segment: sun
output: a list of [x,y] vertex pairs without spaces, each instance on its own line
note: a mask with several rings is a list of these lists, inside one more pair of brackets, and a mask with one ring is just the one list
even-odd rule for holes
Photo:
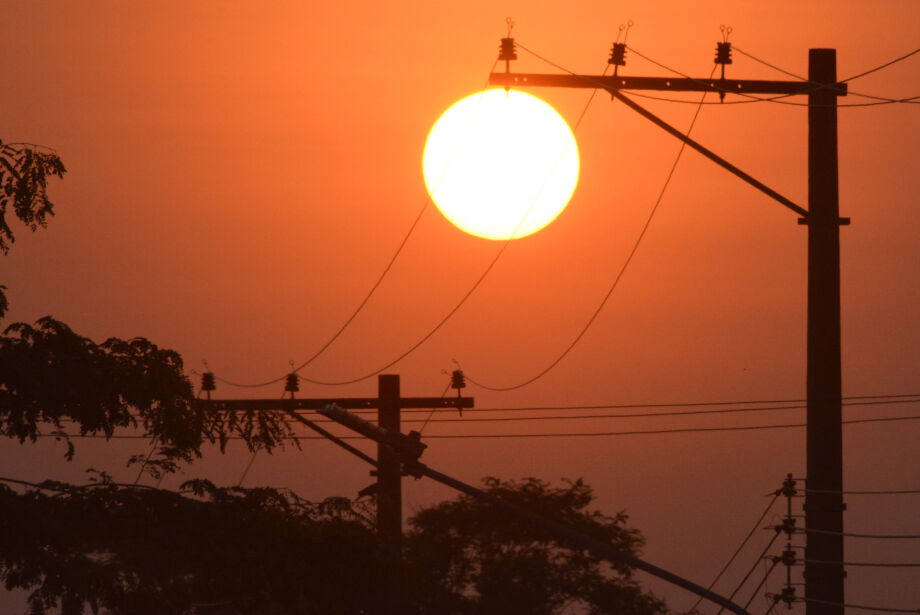
[[431,129],[424,149],[423,172],[427,189],[437,207],[456,226],[466,232],[484,238],[499,240],[524,237],[540,230],[556,218],[569,202],[578,180],[579,158],[574,136],[565,120],[550,105],[536,97],[516,90],[490,89],[469,96],[457,102],[444,112]]

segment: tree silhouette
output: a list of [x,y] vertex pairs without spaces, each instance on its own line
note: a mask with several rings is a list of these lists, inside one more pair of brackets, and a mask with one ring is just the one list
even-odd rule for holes
[[[23,143],[4,143],[0,140],[0,253],[7,254],[15,239],[13,231],[7,221],[7,209],[12,204],[13,215],[33,231],[46,226],[48,216],[53,215],[53,205],[47,196],[46,188],[48,176],[62,177],[66,170],[59,156],[53,151],[38,145]],[[0,285],[0,319],[4,316],[8,308],[8,301],[5,295],[6,286]]]
[[[188,613],[261,614],[329,613],[334,614],[373,613],[377,561],[375,541],[362,505],[338,497],[312,504],[289,492],[272,489],[219,488],[204,479],[184,483],[181,493],[114,483],[106,474],[96,474],[89,484],[78,486],[51,481],[33,485],[7,479],[0,483],[0,576],[8,588],[29,589],[30,615],[59,611],[64,615],[81,615],[85,606],[117,615],[152,615]],[[21,494],[8,485],[27,488]]]
[[[496,613],[530,615],[548,615],[569,612],[596,614],[616,612],[625,615],[655,615],[667,612],[665,604],[642,588],[632,577],[632,569],[624,565],[611,565],[582,549],[575,548],[503,511],[465,495],[422,510],[410,520],[411,528],[406,538],[407,577],[417,590],[412,611],[421,615],[447,612],[465,615]],[[625,528],[626,514],[610,516],[589,508],[594,499],[593,490],[580,480],[556,487],[534,477],[518,482],[488,478],[484,480],[486,492],[637,556],[644,540],[636,529]]]
[[177,352],[160,348],[142,337],[126,340],[111,338],[100,344],[77,334],[60,321],[45,316],[33,326],[22,323],[11,324],[0,337],[0,435],[34,442],[40,435],[39,425],[52,428],[51,434],[68,441],[67,459],[74,457],[74,447],[63,427],[63,421],[68,420],[78,427],[80,435],[112,436],[117,428],[136,428],[157,443],[157,454],[143,459],[145,470],[153,473],[174,470],[177,463],[188,462],[201,455],[201,447],[206,443],[218,443],[222,451],[231,436],[241,437],[251,449],[262,448],[270,451],[288,441],[298,444],[292,428],[282,415],[271,413],[221,411],[208,404],[196,404],[191,385],[183,371],[183,361]]

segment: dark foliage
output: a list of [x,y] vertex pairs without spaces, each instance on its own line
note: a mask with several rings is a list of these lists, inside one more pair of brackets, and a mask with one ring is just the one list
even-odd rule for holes
[[[54,152],[33,144],[13,143],[4,144],[0,140],[0,254],[6,254],[14,240],[14,235],[6,217],[8,207],[12,205],[13,215],[33,231],[46,226],[48,216],[53,215],[53,205],[48,198],[46,190],[48,176],[62,177],[66,170],[60,158]],[[0,284],[0,319],[4,316],[8,308],[8,301],[5,294],[6,287]]]
[[[463,615],[496,613],[530,615],[557,614],[566,609],[589,614],[655,615],[667,612],[664,603],[644,591],[631,577],[632,569],[622,565],[614,567],[581,549],[575,549],[501,510],[463,495],[421,511],[411,520],[406,545],[409,576],[419,591],[411,612],[419,614],[453,613]],[[639,532],[625,527],[627,518],[623,512],[611,517],[589,508],[594,499],[592,489],[579,480],[558,488],[533,478],[518,482],[487,478],[484,490],[497,497],[525,508],[636,555],[644,542]]]
[[61,160],[55,152],[30,144],[0,142],[0,252],[5,253],[9,251],[14,235],[6,220],[7,207],[12,204],[13,214],[32,231],[47,225],[47,217],[53,215],[53,205],[48,198],[46,192],[48,176],[62,177],[66,170]]
[[244,413],[222,412],[195,400],[190,382],[184,374],[181,357],[174,351],[160,348],[142,337],[126,340],[111,338],[100,344],[79,335],[59,321],[46,316],[33,326],[22,323],[11,324],[0,338],[0,434],[23,441],[36,439],[45,428],[58,437],[68,439],[68,458],[73,456],[73,447],[64,428],[77,429],[81,435],[94,434],[111,437],[118,428],[138,428],[157,443],[157,455],[145,461],[145,467],[152,472],[175,469],[176,461],[189,461],[198,455],[204,442],[218,443],[223,448],[231,436],[241,436],[250,447],[270,450],[288,440],[297,443],[290,425],[277,413]]
[[94,613],[102,609],[115,615],[235,614],[372,613],[376,559],[375,544],[365,510],[341,498],[311,504],[293,494],[273,489],[218,488],[207,481],[191,481],[183,485],[183,493],[116,485],[103,473],[88,485],[77,486],[50,481],[26,487],[24,494],[0,483],[0,576],[8,589],[19,588],[31,591],[29,602],[32,615],[61,611],[63,615],[81,614],[86,604]]

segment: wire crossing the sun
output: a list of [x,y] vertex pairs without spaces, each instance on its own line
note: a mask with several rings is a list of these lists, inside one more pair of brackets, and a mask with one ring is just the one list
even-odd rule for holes
[[[490,386],[471,378],[471,382],[487,390],[506,391],[524,387],[536,381],[555,367],[579,342],[599,315],[629,264],[642,240],[666,190],[685,146],[683,143],[647,221],[619,273],[599,306],[573,341],[558,357],[543,370],[528,380],[511,386]],[[292,368],[297,374],[311,364],[335,343],[364,309],[390,272],[431,203],[431,196],[427,195],[421,208],[401,241],[370,289],[343,323],[323,345],[309,357]],[[501,257],[508,245],[509,238],[480,276],[452,309],[424,335],[406,350],[379,368],[354,378],[338,380],[320,380],[301,375],[302,379],[316,385],[330,386],[354,384],[377,375],[401,361],[423,345],[449,321],[479,287]],[[676,99],[631,92],[635,96],[686,104],[696,104],[697,108],[687,134],[689,134],[704,104],[734,104],[760,102],[771,102],[800,106],[809,106],[805,103],[781,100],[789,95],[762,98],[744,93],[732,91],[719,93],[740,96],[745,100],[710,102],[705,100],[705,95],[698,101]],[[836,107],[863,107],[897,103],[920,103],[920,96],[901,98],[891,98],[849,91],[851,95],[872,99],[869,103],[837,104]],[[843,80],[847,82],[878,72],[920,53],[919,48]],[[250,383],[239,382],[215,375],[216,380],[231,386],[249,388],[265,387],[283,381],[288,373],[266,381]],[[809,80],[738,48],[733,48],[741,54],[768,67],[805,82]],[[626,45],[625,40],[622,45],[633,53],[651,63],[686,79],[694,80],[687,75]],[[556,68],[570,74],[576,74],[519,43],[518,47]],[[574,126],[573,134],[577,129],[595,96],[596,88]],[[497,64],[497,59],[492,65],[491,72]],[[709,79],[715,74],[716,64]],[[814,84],[823,88],[827,85]]]
[[[497,253],[471,287],[441,320],[415,343],[391,361],[372,371],[351,379],[328,381],[314,379],[300,375],[302,379],[313,384],[325,386],[337,386],[357,383],[379,374],[404,359],[424,344],[448,322],[475,292],[493,269],[509,246],[517,231],[515,231],[509,239],[505,240]],[[319,352],[302,364],[292,370],[297,373],[321,354],[341,334],[367,302],[391,267],[425,209],[431,202],[430,194],[422,209],[396,253],[379,279],[360,306],[335,335]],[[597,94],[593,91],[573,126],[572,132],[573,138]],[[277,383],[284,379],[287,375],[265,382],[246,385],[220,378],[221,382],[234,386],[261,387]],[[530,213],[530,207],[518,223],[518,229]],[[532,207],[545,186],[545,181],[531,203]]]
[[[519,389],[529,385],[543,377],[559,364],[578,344],[594,323],[616,289],[630,265],[650,227],[676,170],[677,166],[686,147],[686,143],[681,143],[680,147],[663,184],[645,222],[622,265],[614,278],[602,300],[573,340],[551,363],[531,377],[521,382],[511,385],[501,386],[489,385],[468,376],[470,382],[482,388],[492,391],[509,391]],[[699,116],[702,104],[696,109],[686,133],[689,136]],[[558,67],[558,65],[531,51],[523,45],[518,45],[523,49],[538,58]],[[701,97],[700,104],[705,100],[706,92]],[[710,77],[715,74],[716,66],[713,67]]]

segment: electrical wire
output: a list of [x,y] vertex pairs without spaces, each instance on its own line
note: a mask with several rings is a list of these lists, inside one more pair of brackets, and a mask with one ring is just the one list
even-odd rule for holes
[[[767,61],[753,55],[735,46],[734,49],[743,55],[753,60],[777,71],[800,80],[814,85],[820,87],[830,87],[791,72]],[[847,89],[847,95],[852,95],[881,101],[901,103],[913,103],[918,97],[916,96],[907,98],[897,99],[866,94],[857,92]],[[840,82],[845,83],[853,79],[852,77]],[[919,49],[903,57],[907,57],[920,50]],[[879,68],[890,65],[889,63]],[[873,72],[878,69],[865,73]],[[831,86],[830,89],[836,89]]]
[[[767,102],[792,106],[804,107],[827,106],[838,108],[853,107],[866,107],[902,103],[912,103],[919,102],[920,96],[911,97],[900,99],[890,99],[868,95],[861,95],[871,98],[882,98],[873,102],[861,103],[835,103],[831,105],[818,105],[782,100],[786,95],[765,98],[716,86],[710,86],[716,91],[728,94],[732,94],[749,99],[753,102]],[[666,70],[698,84],[709,86],[709,82],[694,78],[654,59],[629,46],[630,51],[649,62]],[[658,97],[658,99],[670,102],[687,103],[683,100]],[[814,91],[829,88],[826,84],[815,83]],[[810,82],[806,79],[795,76],[804,82]],[[799,94],[807,94],[811,92],[806,90]],[[769,65],[773,68],[782,69]]]
[[854,75],[843,80],[845,83],[865,76],[883,69],[896,63],[906,59],[920,52],[920,47],[906,54],[891,60],[873,68],[858,74]]
[[[256,448],[253,452],[252,456],[244,469],[236,486],[241,487],[243,482],[248,474],[254,463],[258,454],[260,449]],[[287,392],[286,390],[282,395],[280,399],[284,399]]]
[[138,472],[133,484],[136,486],[139,482],[152,456],[156,449],[158,441],[158,437],[154,437],[152,441],[150,449]]
[[[629,253],[603,298],[586,323],[570,344],[545,368],[533,376],[517,384],[506,386],[492,386],[478,381],[467,375],[469,381],[479,387],[491,391],[508,391],[520,389],[531,384],[541,378],[558,365],[575,347],[581,340],[596,320],[612,295],[633,259],[654,218],[687,144],[682,142],[680,147],[664,183],[652,208]],[[699,116],[702,106],[698,106],[685,135],[689,136]],[[536,54],[523,45],[518,46],[545,61],[549,61]],[[705,100],[706,95],[704,91],[701,100]],[[716,67],[714,66],[711,75],[715,73]],[[550,62],[554,67],[559,65]],[[592,94],[596,93],[596,88]]]
[[779,602],[781,600],[776,596],[770,596],[768,593],[768,597],[770,597],[774,600],[768,609],[764,614],[765,615],[771,615],[771,614]]
[[[736,588],[728,598],[728,600],[733,600],[735,596],[742,588],[750,577],[756,570],[757,567],[764,558],[769,550],[777,539],[781,532],[776,532],[761,553],[754,562],[754,564]],[[725,608],[721,608],[716,615],[721,615]]]
[[870,534],[858,533],[838,532],[830,530],[825,530],[801,528],[795,528],[793,533],[808,534],[820,534],[840,536],[850,538],[873,539],[920,539],[920,535],[914,534]]
[[861,495],[895,495],[920,494],[920,490],[911,489],[909,490],[868,490],[854,491],[850,490],[838,491],[828,490],[804,489],[800,491],[807,493],[826,494]]
[[[588,405],[528,406],[481,408],[467,408],[466,412],[497,412],[583,410],[616,409],[657,408],[668,408],[722,406],[767,404],[786,404],[807,402],[804,398],[790,399],[724,401],[618,404],[611,403]],[[843,396],[841,400],[897,400],[895,401],[881,401],[861,403],[842,403],[842,406],[884,405],[904,403],[920,403],[920,392],[919,393],[901,394],[850,396]],[[428,409],[403,409],[403,413],[419,413],[428,412]],[[805,409],[806,405],[782,406],[781,408]],[[357,409],[354,413],[367,413],[376,411]],[[746,411],[744,407],[737,411]],[[919,398],[917,399],[902,399],[904,398]]]
[[[424,213],[429,207],[433,199],[429,192],[422,206],[396,250],[381,273],[368,292],[353,312],[327,342],[309,358],[293,368],[292,372],[297,373],[309,365],[329,348],[345,331],[367,304],[388,274],[415,230]],[[227,385],[244,388],[258,388],[277,383],[285,379],[287,374],[274,379],[258,383],[239,383],[222,378],[215,375],[215,379]],[[451,160],[466,132],[465,127],[448,161]],[[489,83],[488,79],[480,90],[480,94],[485,93]],[[327,384],[301,376],[305,380],[314,384]],[[488,72],[492,74],[498,62],[497,58]],[[375,375],[380,372],[376,372],[367,377]],[[362,378],[352,382],[356,382],[366,378]],[[389,365],[379,370],[386,369]]]
[[870,567],[893,568],[920,568],[920,563],[891,563],[869,562],[840,562],[816,560],[800,560],[806,564],[812,564],[832,566],[857,567]]
[[[800,428],[806,428],[805,422],[795,424],[778,424],[718,427],[623,431],[611,432],[533,433],[481,434],[437,434],[427,435],[425,439],[508,439],[602,437],[671,434],[724,432]],[[920,415],[912,416],[882,417],[841,421],[843,425],[887,422],[895,422],[920,420]],[[108,439],[148,439],[147,435],[139,435],[116,434],[109,436],[102,434],[64,434],[71,438]],[[324,436],[297,436],[303,440],[324,439]],[[61,437],[54,434],[36,434],[36,438]],[[341,439],[363,439],[362,436],[346,436]],[[230,436],[229,440],[242,440],[240,436]]]
[[746,611],[758,594],[760,590],[766,582],[780,561],[779,559],[774,559],[771,564],[764,576],[760,582],[755,588],[748,600],[743,607]]
[[[531,204],[512,234],[503,244],[495,256],[472,286],[462,297],[459,301],[440,321],[414,344],[394,359],[374,371],[352,379],[337,381],[320,381],[301,376],[304,380],[314,384],[328,386],[335,386],[353,384],[367,379],[384,371],[402,360],[412,353],[426,342],[446,324],[474,293],[492,270],[511,243],[517,231],[526,219],[536,200],[542,192],[547,182],[544,182]],[[577,121],[573,124],[572,139],[578,129],[596,95],[596,91],[591,94]]]
[[819,604],[830,606],[846,608],[850,609],[897,613],[920,613],[920,609],[907,609],[883,607],[861,605],[846,603],[838,603],[810,598],[798,597],[794,599],[797,602]]
[[[527,421],[554,420],[618,419],[623,418],[644,418],[744,413],[764,411],[801,410],[806,409],[807,405],[795,405],[791,406],[767,406],[744,408],[732,408],[660,412],[650,412],[619,414],[560,415],[540,416],[526,416],[471,418],[452,418],[434,419],[429,422],[438,423],[516,422]],[[879,402],[866,402],[842,404],[843,407],[868,406],[920,403],[920,399],[915,400],[902,400]],[[514,410],[537,410],[524,408],[482,408],[478,409],[472,408],[467,412],[506,412]],[[556,410],[580,409],[575,407],[542,408],[538,410]],[[424,409],[404,409],[403,413],[418,412],[430,412]],[[355,410],[357,414],[375,412],[372,410]],[[420,422],[422,419],[408,419],[404,422]],[[615,408],[619,406],[607,406]]]
[[260,449],[256,449],[253,454],[245,468],[236,486],[240,487],[248,474],[255,461],[257,456]]
[[[366,305],[389,272],[432,201],[428,194],[421,209],[391,258],[380,275],[354,311],[324,345],[310,357],[295,367],[293,371],[298,373],[326,351],[344,332]],[[418,342],[394,360],[374,372],[355,379],[340,381],[320,381],[301,376],[305,381],[318,385],[332,386],[356,383],[378,374],[403,359],[427,341],[438,330],[442,327],[465,302],[489,272],[504,250],[505,245],[483,275],[453,310],[426,335]],[[745,102],[774,102],[799,106],[810,106],[806,103],[796,103],[779,100],[792,95],[786,95],[764,98],[737,92],[715,89],[724,93],[731,93],[745,97],[750,100],[707,103],[704,99],[697,102],[643,94],[629,90],[634,96],[670,102],[696,104],[698,108],[687,134],[692,128],[703,104],[735,104]],[[858,107],[897,103],[920,103],[920,96],[898,99],[894,99],[853,92],[848,93],[877,100],[871,103],[835,104],[834,107]],[[227,385],[244,388],[255,388],[267,386],[279,382],[285,378],[286,374],[273,379],[257,383],[242,383],[229,380],[215,375],[215,379]],[[920,48],[871,69],[845,79],[843,82],[851,81],[885,68],[910,57],[920,52]],[[785,74],[806,82],[811,81],[750,54],[738,47],[734,47],[739,53]],[[633,53],[658,66],[692,81],[702,82],[645,55],[632,47],[627,47]],[[519,43],[519,47],[542,61],[570,74],[576,74]],[[505,391],[523,387],[531,382],[527,382],[511,387],[488,387],[470,380],[482,388]],[[556,361],[535,377],[534,381],[553,368],[571,350],[570,346]],[[574,347],[599,313],[600,309],[592,317],[582,333],[575,340],[572,345]],[[601,83],[594,83],[597,87],[592,93],[588,106],[599,88],[604,89]],[[671,175],[684,148],[683,143],[671,171]],[[661,192],[663,194],[671,177],[670,174]],[[587,105],[576,125],[576,129],[587,109]],[[637,242],[637,247],[646,229],[643,229]],[[627,259],[624,270],[632,257],[634,250]],[[489,72],[493,71],[498,62],[496,59]],[[488,84],[487,80],[481,91],[485,91]],[[709,80],[716,71],[714,67]],[[823,83],[815,86],[826,87]]]
[[[747,535],[732,555],[707,588],[710,592],[715,585],[721,578],[744,548],[756,531],[776,502],[780,494],[776,493]],[[701,596],[687,613],[693,613],[701,603],[703,599]]]
[[[422,425],[418,431],[420,435],[428,424],[432,417],[435,412],[436,408],[431,408],[429,413],[427,417]],[[448,382],[440,396],[443,399],[450,387],[452,380],[448,378]],[[440,420],[435,422],[441,422]]]

